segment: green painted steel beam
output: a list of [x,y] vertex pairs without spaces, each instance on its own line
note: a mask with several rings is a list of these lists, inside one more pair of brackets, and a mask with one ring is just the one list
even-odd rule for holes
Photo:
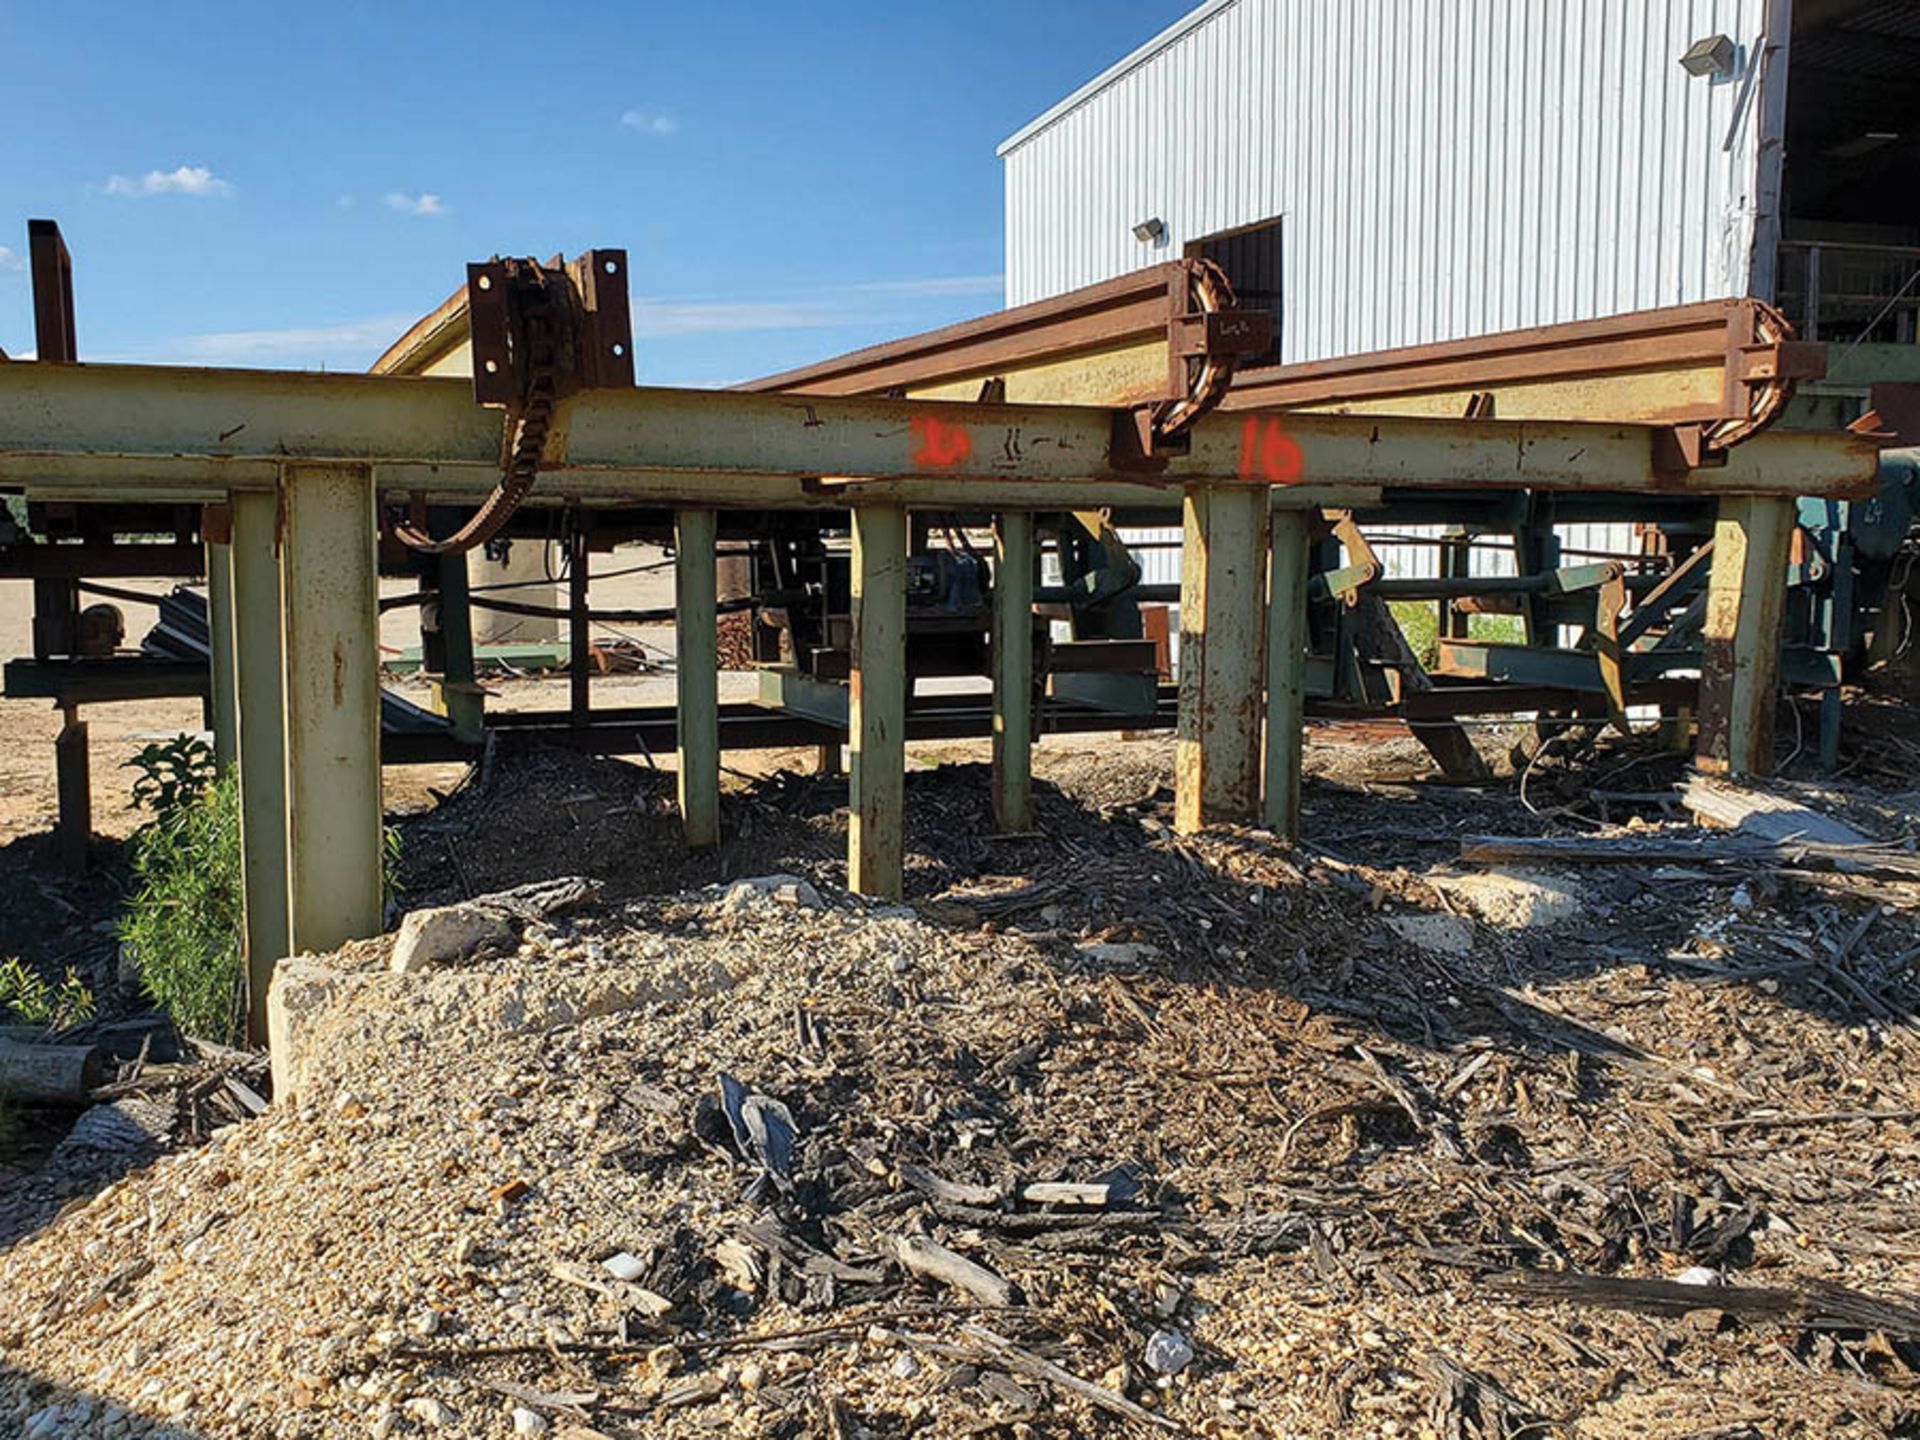
[[266,1043],[266,996],[276,965],[291,953],[287,864],[286,762],[284,740],[284,676],[277,501],[272,494],[248,493],[232,498],[232,541],[228,548],[235,608],[234,642],[245,951],[248,979],[248,1039],[253,1044]]
[[906,574],[908,531],[906,510],[896,505],[863,505],[853,512],[852,604],[853,666],[850,682],[849,888],[864,895],[896,900],[903,894],[905,717],[908,682],[906,667]]
[[[1763,434],[1735,448],[1724,465],[1668,476],[1656,472],[1653,427],[1617,424],[1257,413],[1207,416],[1192,429],[1188,449],[1149,473],[1116,467],[1112,450],[1127,413],[1085,406],[1026,406],[639,388],[585,392],[561,404],[555,429],[565,447],[541,482],[551,492],[608,500],[657,500],[685,505],[845,504],[849,486],[815,477],[851,477],[885,487],[865,499],[913,504],[1032,508],[1055,505],[1178,503],[1174,486],[1247,483],[1272,489],[1276,504],[1329,505],[1331,492],[1381,488],[1484,487],[1718,494],[1866,494],[1878,469],[1872,444],[1843,432]],[[474,405],[465,381],[341,374],[26,364],[0,369],[0,480],[54,493],[68,487],[140,498],[270,486],[272,465],[289,460],[368,462],[380,468],[380,488],[456,499],[490,490],[497,470],[500,414]]]
[[993,708],[992,737],[993,809],[997,828],[1003,833],[1023,833],[1033,830],[1031,763],[1033,703],[1033,614],[1035,555],[1033,516],[1024,512],[1005,512],[995,518],[992,626],[992,660]]
[[848,728],[850,724],[849,693],[847,686],[819,680],[793,669],[771,666],[758,670],[758,702],[768,707],[781,710],[798,717],[836,728]]
[[[434,560],[441,672],[432,685],[437,710],[446,716],[456,738],[477,742],[483,738],[485,721],[485,690],[480,686],[473,634],[473,615],[467,554],[443,555]],[[423,634],[422,655],[428,646]]]
[[719,721],[716,589],[716,516],[714,510],[678,510],[675,519],[676,699],[679,749],[677,783],[684,842],[695,849],[719,844]]
[[379,747],[377,583],[372,476],[365,465],[289,465],[287,471],[282,562],[290,934],[293,953],[330,950],[346,941],[378,934],[382,925],[382,821]]
[[1307,685],[1308,632],[1307,583],[1310,564],[1310,523],[1305,514],[1276,512],[1271,518],[1267,634],[1267,696],[1262,824],[1291,840],[1299,833],[1304,707]]
[[[1434,673],[1450,677],[1478,679],[1523,686],[1547,686],[1600,694],[1605,692],[1599,656],[1593,651],[1500,642],[1440,639]],[[1696,670],[1700,667],[1700,652],[1690,649],[1631,651],[1624,656],[1625,677],[1629,687]]]

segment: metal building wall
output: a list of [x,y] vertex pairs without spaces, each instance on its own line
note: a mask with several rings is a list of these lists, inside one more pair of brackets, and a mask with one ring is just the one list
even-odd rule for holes
[[[1284,215],[1285,323],[1281,358],[1294,362],[1768,289],[1771,261],[1754,270],[1756,212],[1772,210],[1779,146],[1760,144],[1785,78],[1786,0],[1211,0],[1191,18],[1005,143],[1008,304],[1036,300],[1176,255],[1190,239]],[[1733,76],[1696,79],[1676,63],[1691,42],[1725,32],[1739,48]],[[1157,215],[1168,229],[1158,245],[1137,241],[1131,227]],[[1771,216],[1758,229],[1770,253]]]

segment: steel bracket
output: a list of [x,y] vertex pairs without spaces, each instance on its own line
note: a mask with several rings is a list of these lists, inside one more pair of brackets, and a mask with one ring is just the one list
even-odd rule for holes
[[1273,317],[1268,311],[1230,309],[1221,311],[1189,313],[1174,317],[1171,328],[1173,355],[1183,359],[1203,358],[1212,359],[1263,355],[1271,348]]
[[1738,374],[1740,379],[1749,382],[1816,380],[1824,378],[1827,372],[1828,347],[1821,341],[1779,341],[1744,345],[1739,348]]
[[1665,475],[1681,475],[1697,469],[1723,467],[1728,462],[1725,448],[1709,448],[1707,426],[1696,423],[1669,426],[1655,427],[1652,433],[1652,465],[1657,473]]
[[1189,453],[1189,444],[1185,434],[1168,437],[1156,430],[1156,406],[1143,406],[1114,412],[1108,458],[1111,469],[1121,473],[1155,473],[1166,469],[1169,456]]

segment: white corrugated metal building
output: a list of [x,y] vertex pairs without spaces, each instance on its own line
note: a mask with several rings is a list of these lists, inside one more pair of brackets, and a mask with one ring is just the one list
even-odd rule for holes
[[[1820,315],[1805,241],[1860,246],[1879,252],[1920,243],[1913,66],[1920,49],[1920,6],[1906,0],[1406,0],[1209,0],[1005,141],[1007,303],[1038,300],[1183,253],[1211,254],[1278,314],[1278,360],[1304,361],[1734,295],[1756,295]],[[1920,255],[1911,249],[1864,285],[1876,301]],[[1911,304],[1867,322],[1913,339]],[[1719,38],[1704,74],[1681,66],[1689,47]],[[1782,182],[1789,139],[1803,163]],[[1871,312],[1857,305],[1835,315],[1857,324]]]

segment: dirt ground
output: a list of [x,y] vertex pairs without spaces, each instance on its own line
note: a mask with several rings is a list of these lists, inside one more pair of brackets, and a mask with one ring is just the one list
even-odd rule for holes
[[[334,996],[307,1045],[299,1099],[105,1184],[22,1185],[0,1271],[0,1413],[45,1433],[211,1437],[455,1434],[953,1436],[1794,1437],[1920,1434],[1920,1102],[1914,1032],[1920,887],[1772,862],[1656,859],[1517,876],[1518,895],[1459,858],[1465,836],[1596,836],[1680,842],[1656,799],[1681,773],[1680,759],[1633,745],[1535,767],[1530,785],[1434,786],[1411,743],[1373,727],[1323,734],[1311,752],[1304,846],[1292,851],[1255,832],[1172,835],[1169,741],[1075,740],[1042,749],[1035,835],[992,836],[984,767],[945,753],[908,776],[908,905],[868,906],[840,888],[844,785],[794,774],[735,778],[722,801],[727,844],[704,857],[676,849],[669,778],[642,765],[535,751],[405,823],[403,882],[414,906],[568,874],[604,882],[585,909],[518,924],[505,948],[419,974],[390,974],[386,938],[318,959]],[[721,1072],[786,1105],[802,1137],[790,1191],[760,1183],[707,1101]],[[1882,840],[1911,837],[1912,792],[1851,779],[1788,792]],[[959,1291],[906,1266],[900,1246],[977,1266]],[[1107,1186],[1093,1210],[1030,1199],[1035,1182]],[[763,895],[702,886],[772,871],[790,876]],[[614,1286],[602,1261],[625,1253],[639,1289]]]
[[[206,1139],[197,1121],[236,1059],[131,1080],[112,1102],[156,1127],[111,1151],[70,1143],[0,1179],[0,1433],[192,1440],[427,1435],[906,1437],[1173,1435],[1464,1440],[1920,1436],[1920,750],[1909,705],[1856,695],[1841,775],[1785,780],[1773,794],[1874,843],[1824,855],[1703,838],[1680,809],[1685,757],[1611,736],[1513,768],[1520,727],[1475,731],[1497,779],[1449,786],[1391,723],[1313,727],[1298,847],[1254,831],[1173,834],[1171,738],[1050,737],[1037,748],[1035,833],[994,835],[981,744],[913,746],[906,793],[907,903],[876,906],[844,891],[845,781],[806,773],[810,752],[728,760],[719,849],[681,850],[669,774],[648,764],[503,747],[486,776],[447,766],[395,778],[404,907],[460,904],[529,882],[592,881],[596,893],[562,914],[526,911],[466,958],[395,974],[390,936],[296,963],[319,995],[291,1097]],[[85,885],[34,870],[35,829],[51,817],[47,772],[14,754],[0,920],[51,957],[111,954],[112,844]],[[196,717],[154,706],[95,732],[100,775],[141,736]],[[1558,864],[1507,868],[1468,857],[1477,836],[1566,846]],[[555,704],[558,681],[503,684],[499,704]],[[726,1076],[754,1091],[758,1128],[728,1116]],[[605,693],[664,699],[659,678],[610,677]],[[791,1155],[765,1141],[770,1112],[798,1133]]]

